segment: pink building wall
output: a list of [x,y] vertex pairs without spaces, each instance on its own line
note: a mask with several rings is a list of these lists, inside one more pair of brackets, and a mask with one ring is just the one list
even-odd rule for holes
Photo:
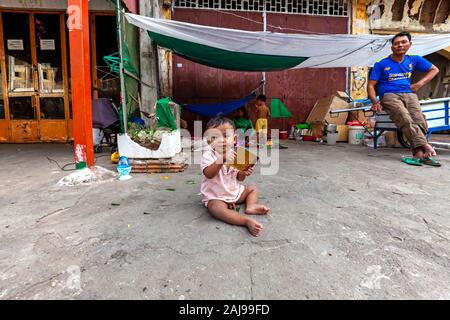
[[132,13],[137,14],[138,14],[138,0],[123,0],[127,7]]

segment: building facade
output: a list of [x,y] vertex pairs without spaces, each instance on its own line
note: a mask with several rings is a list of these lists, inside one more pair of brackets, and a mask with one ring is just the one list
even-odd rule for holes
[[[450,1],[446,0],[353,0],[352,6],[353,10],[352,15],[352,34],[395,34],[401,31],[408,31],[414,35],[418,35],[432,33],[450,33]],[[450,96],[450,47],[431,54],[425,57],[428,59],[440,69],[439,75],[430,83],[421,89],[418,94],[421,99],[432,98],[446,97]],[[367,97],[367,89],[368,68],[351,68],[351,90],[353,98],[357,99]],[[419,74],[413,74],[412,82],[422,75]]]
[[[72,138],[71,84],[68,30],[66,26],[67,16],[67,1],[33,0],[1,0],[0,5],[0,142],[22,143],[27,142],[66,142]],[[91,74],[93,87],[99,88],[106,94],[118,98],[120,85],[117,76],[110,73],[102,58],[117,52],[116,23],[114,5],[110,0],[91,0],[89,4],[90,14]],[[93,90],[93,97],[99,97],[98,90]]]
[[[46,0],[2,0],[0,7],[0,142],[67,142],[72,136],[70,61],[68,46],[67,13],[67,0],[54,1]],[[145,15],[211,26],[256,31],[263,30],[288,33],[327,34],[392,34],[405,29],[415,34],[450,32],[450,1],[446,0],[157,0],[123,0],[129,11]],[[155,50],[145,31],[141,30],[139,44],[141,81],[152,86],[140,85],[141,108],[149,111],[158,97],[171,96],[179,103],[214,103],[242,98],[259,86],[261,79],[265,79],[264,91],[268,98],[277,98],[283,101],[294,116],[288,119],[273,119],[272,128],[286,129],[289,123],[299,123],[304,121],[317,100],[339,91],[349,91],[354,98],[366,98],[368,68],[301,69],[262,73],[258,72],[235,72],[207,67],[187,60],[161,49]],[[91,74],[93,87],[100,89],[92,91],[93,99],[105,95],[118,100],[120,88],[118,76],[111,72],[102,57],[118,52],[114,1],[104,0],[91,0],[89,4],[90,14]],[[450,96],[450,47],[427,57],[440,68],[441,72],[437,78],[419,92],[421,98]],[[193,120],[207,120],[185,111],[183,116],[192,130]]]
[[[194,0],[176,0],[173,5],[172,19],[180,21],[218,27],[230,28],[253,31],[264,31],[264,15],[266,15],[266,30],[274,32],[318,34],[322,33],[331,34],[345,34],[350,32],[351,5],[345,0],[304,0],[300,1],[260,0],[227,0],[223,1],[217,0],[210,1]],[[276,72],[267,72],[265,76],[265,93],[268,98],[277,98],[284,102],[294,117],[287,119],[274,119],[270,122],[273,128],[286,129],[290,123],[299,123],[305,121],[310,111],[317,100],[339,91],[345,91],[347,86],[347,74],[345,68],[333,68],[329,69],[301,69]],[[212,68],[200,65],[174,55],[173,60],[173,95],[175,100],[185,103],[212,103],[237,99],[245,96],[258,87],[263,77],[262,72],[236,72]],[[186,112],[182,115],[191,126],[195,120],[207,120],[197,115]],[[250,112],[249,116],[254,120],[255,114]]]

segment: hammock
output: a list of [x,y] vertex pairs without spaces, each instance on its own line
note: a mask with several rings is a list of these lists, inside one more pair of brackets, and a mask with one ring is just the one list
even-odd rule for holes
[[198,114],[202,116],[208,117],[212,117],[220,115],[226,116],[255,98],[256,96],[256,92],[253,93],[241,99],[221,103],[213,104],[188,104],[182,105],[185,109],[193,113]]

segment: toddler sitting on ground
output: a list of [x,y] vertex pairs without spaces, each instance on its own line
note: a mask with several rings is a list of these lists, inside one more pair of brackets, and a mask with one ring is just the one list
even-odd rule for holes
[[240,171],[229,165],[235,162],[237,152],[233,151],[236,138],[234,123],[230,119],[222,117],[215,117],[208,122],[206,136],[207,136],[208,146],[203,154],[201,168],[203,175],[201,187],[201,192],[203,195],[203,201],[209,212],[213,216],[227,223],[247,227],[250,233],[254,236],[258,236],[264,227],[255,220],[247,216],[241,215],[234,210],[236,204],[246,203],[246,208],[245,213],[248,215],[260,215],[267,214],[270,209],[263,205],[257,203],[258,197],[258,189],[254,186],[244,186],[238,183],[242,181],[253,172],[253,166],[247,167],[244,171]]

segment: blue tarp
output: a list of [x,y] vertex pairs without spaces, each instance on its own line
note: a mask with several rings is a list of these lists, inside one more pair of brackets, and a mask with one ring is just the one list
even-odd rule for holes
[[235,110],[243,106],[247,103],[252,100],[256,97],[256,91],[244,98],[227,102],[220,103],[214,104],[186,104],[181,106],[185,109],[193,113],[208,117],[213,117],[219,115],[225,116],[231,113]]

